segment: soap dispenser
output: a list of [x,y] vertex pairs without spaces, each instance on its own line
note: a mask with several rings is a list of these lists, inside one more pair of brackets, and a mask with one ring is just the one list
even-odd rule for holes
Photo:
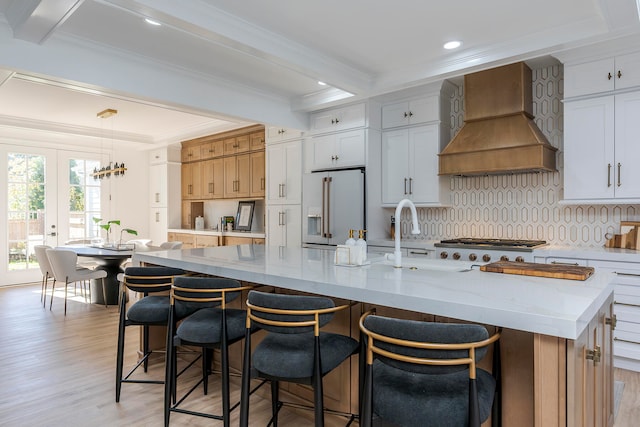
[[360,264],[365,263],[363,262],[367,260],[367,244],[364,238],[364,233],[368,230],[359,230],[359,238],[355,243],[356,247],[360,250],[360,254],[359,258],[361,262],[360,263]]
[[354,231],[356,230],[350,229],[349,232],[349,237],[346,241],[345,244],[348,246],[354,246],[356,242],[356,241],[354,238]]

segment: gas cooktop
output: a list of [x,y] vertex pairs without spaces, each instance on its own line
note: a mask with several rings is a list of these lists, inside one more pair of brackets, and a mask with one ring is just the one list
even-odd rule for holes
[[527,251],[547,245],[547,241],[537,240],[523,240],[519,239],[515,240],[509,239],[495,239],[473,238],[457,238],[455,239],[451,239],[443,240],[435,244],[436,247],[463,248],[494,249]]

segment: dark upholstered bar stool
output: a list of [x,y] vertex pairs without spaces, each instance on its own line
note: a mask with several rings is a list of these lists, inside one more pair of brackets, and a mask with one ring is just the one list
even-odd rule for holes
[[[374,417],[405,427],[454,426],[465,426],[478,427],[491,415],[492,407],[499,400],[495,396],[499,385],[494,376],[499,374],[499,364],[493,366],[494,375],[477,367],[477,363],[486,355],[488,345],[499,343],[500,330],[490,336],[486,328],[480,325],[427,322],[397,319],[373,315],[369,311],[360,318],[360,328],[363,333],[363,346],[366,345],[366,361],[360,425],[370,427]],[[500,426],[500,414],[495,412],[491,420],[494,426]],[[499,360],[499,348],[494,346],[495,359]]]
[[[266,293],[257,291],[250,291],[247,300],[247,315],[246,338],[243,367],[240,426],[245,427],[249,425],[250,378],[260,378],[271,382],[272,408],[272,417],[270,424],[277,427],[278,413],[283,404],[279,399],[279,381],[293,382],[312,386],[314,393],[315,426],[320,427],[324,425],[323,397],[322,378],[359,350],[358,342],[350,337],[334,333],[320,332],[320,328],[330,322],[335,312],[349,308],[349,304],[337,307],[330,298],[323,297]],[[269,332],[251,353],[251,328],[256,326]]]
[[[146,373],[148,366],[148,360],[153,351],[149,349],[149,326],[166,326],[169,318],[170,306],[169,291],[175,277],[185,274],[184,270],[167,267],[127,267],[123,275],[119,275],[121,286],[117,356],[116,377],[116,402],[119,402],[122,383],[129,382],[163,384],[164,380],[147,380],[131,379],[130,377],[142,364]],[[139,325],[143,327],[143,356],[133,368],[123,377],[123,367],[125,336],[126,326]],[[128,290],[142,294],[142,298],[132,304],[127,311],[126,307]],[[167,295],[156,295],[163,292]]]
[[[228,308],[227,304],[238,297],[242,291],[252,287],[243,287],[238,281],[229,279],[204,277],[177,277],[172,287],[169,318],[165,383],[165,426],[169,426],[170,412],[176,412],[222,420],[225,427],[229,426],[231,410],[239,405],[239,402],[232,408],[230,404],[228,346],[245,338],[246,310]],[[208,374],[214,349],[219,349],[221,357],[222,414],[218,415],[181,409],[180,405],[202,382],[207,395]],[[202,347],[204,359],[202,379],[180,398],[176,400],[177,366],[177,346]],[[176,323],[180,318],[184,318],[177,328]]]

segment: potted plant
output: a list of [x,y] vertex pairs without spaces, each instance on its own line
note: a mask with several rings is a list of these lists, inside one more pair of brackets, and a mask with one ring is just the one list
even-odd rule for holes
[[[107,241],[108,245],[111,242],[110,235],[112,225],[116,225],[121,226],[121,220],[110,220],[103,224],[101,224],[102,218],[92,217],[93,221],[101,228],[105,230],[107,235]],[[118,242],[113,245],[116,246],[122,244],[122,233],[126,232],[126,233],[134,235],[138,235],[137,231],[133,229],[125,228],[121,228],[120,233],[120,238]]]

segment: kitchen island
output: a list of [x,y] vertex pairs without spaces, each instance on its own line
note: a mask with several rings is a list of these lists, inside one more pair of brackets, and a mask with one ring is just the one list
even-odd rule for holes
[[[612,407],[611,322],[612,288],[609,274],[596,273],[585,281],[562,280],[481,272],[467,263],[439,261],[417,265],[417,269],[409,269],[410,261],[401,269],[394,268],[381,258],[373,259],[370,265],[355,267],[333,265],[333,252],[319,249],[273,247],[258,245],[234,246],[139,253],[134,254],[134,260],[146,263],[176,267],[190,271],[276,287],[284,290],[317,294],[363,303],[361,308],[372,306],[424,314],[426,319],[456,319],[501,327],[505,330],[501,341],[503,368],[503,421],[506,426],[613,425]],[[357,408],[357,395],[351,386],[352,408]],[[352,323],[357,320],[357,312],[350,321],[352,334],[358,334]]]

